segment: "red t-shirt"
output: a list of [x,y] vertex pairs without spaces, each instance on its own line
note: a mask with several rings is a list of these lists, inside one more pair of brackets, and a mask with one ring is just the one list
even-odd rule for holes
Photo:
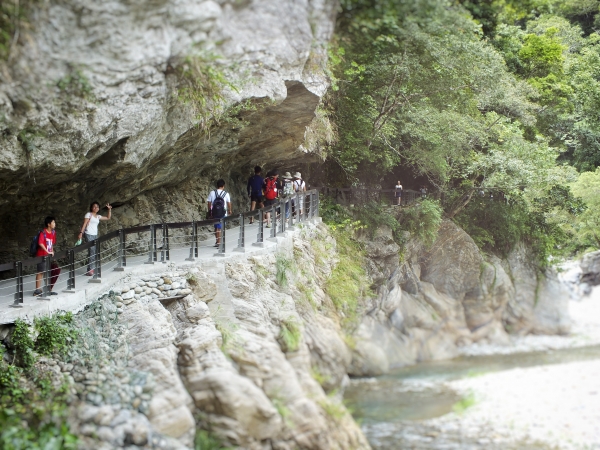
[[38,243],[38,248],[36,256],[47,256],[49,253],[43,250],[39,245],[41,244],[45,245],[48,251],[53,251],[54,244],[56,243],[56,233],[53,229],[49,234],[45,229],[39,234]]

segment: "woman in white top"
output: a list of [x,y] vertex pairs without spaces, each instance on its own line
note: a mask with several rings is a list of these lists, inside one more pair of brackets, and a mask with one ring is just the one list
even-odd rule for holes
[[[293,185],[295,193],[296,192],[305,192],[306,190],[306,186],[304,181],[302,180],[300,172],[296,172],[294,175],[294,180]],[[302,200],[299,205],[300,213],[301,215],[303,212],[303,203],[304,201]],[[293,206],[295,206],[294,203]]]
[[[96,201],[91,203],[89,212],[85,214],[84,221],[80,232],[78,236],[80,240],[83,235],[85,238],[85,242],[89,242],[97,239],[98,233],[98,226],[100,221],[109,220],[111,219],[111,214],[112,206],[107,203],[106,207],[108,210],[108,216],[104,217],[98,214],[100,207],[99,202]],[[88,270],[85,275],[91,276],[94,274],[95,258],[95,247],[90,247],[89,252]]]

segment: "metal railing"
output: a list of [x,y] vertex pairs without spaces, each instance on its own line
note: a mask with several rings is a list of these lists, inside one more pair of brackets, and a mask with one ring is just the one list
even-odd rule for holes
[[[115,230],[94,240],[64,251],[58,252],[53,256],[40,256],[21,261],[0,264],[0,271],[15,270],[14,284],[14,301],[10,307],[23,307],[24,293],[29,290],[29,284],[35,284],[35,279],[26,281],[25,268],[32,267],[44,261],[45,269],[42,273],[42,294],[38,298],[45,300],[50,300],[52,270],[58,267],[67,273],[67,289],[62,292],[74,293],[80,277],[88,275],[90,283],[100,283],[103,270],[123,271],[127,266],[128,251],[140,256],[139,250],[147,246],[148,259],[145,264],[166,263],[171,260],[171,250],[189,247],[189,255],[185,260],[192,261],[199,257],[199,249],[215,246],[202,244],[210,239],[200,240],[199,228],[221,224],[221,235],[219,245],[214,256],[225,256],[226,250],[229,249],[227,228],[239,222],[239,233],[234,251],[245,252],[248,244],[255,246],[264,246],[266,224],[263,219],[266,212],[271,212],[270,234],[267,239],[276,241],[278,236],[282,237],[286,230],[293,229],[295,225],[318,216],[319,206],[319,190],[310,190],[279,200],[271,206],[222,218],[188,222],[153,224]],[[259,223],[255,242],[251,242],[253,237],[246,235],[247,219],[255,220]],[[91,267],[91,258],[85,258],[85,252],[89,252],[90,248],[95,248],[95,258]],[[87,265],[88,269],[78,275],[77,271]],[[147,238],[140,238],[139,234],[148,234]],[[58,265],[58,261],[66,262],[62,266]],[[127,239],[132,236],[138,239]]]
[[[364,204],[373,201],[380,203],[388,203],[391,205],[395,205],[399,204],[395,189],[343,188],[322,187],[320,190],[324,195],[334,200],[335,202],[346,206]],[[419,200],[430,195],[429,193],[424,193],[408,189],[402,191],[400,205],[409,205],[413,204]]]

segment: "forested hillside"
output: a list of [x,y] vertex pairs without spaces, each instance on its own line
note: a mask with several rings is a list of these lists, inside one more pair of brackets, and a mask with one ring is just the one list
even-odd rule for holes
[[600,220],[597,206],[600,158],[600,37],[594,28],[600,25],[599,2],[586,0],[558,1],[552,0],[526,1],[506,0],[453,2],[441,0],[345,0],[338,20],[337,37],[330,49],[333,89],[323,103],[321,113],[328,116],[336,135],[326,145],[329,164],[328,178],[340,184],[389,185],[401,176],[409,186],[411,179],[425,180],[431,190],[439,193],[446,216],[458,222],[484,250],[505,254],[520,239],[532,246],[543,264],[550,255],[569,255],[600,246],[596,231]]

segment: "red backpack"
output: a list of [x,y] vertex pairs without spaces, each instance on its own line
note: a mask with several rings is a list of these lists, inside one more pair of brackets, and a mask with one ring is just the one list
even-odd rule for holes
[[272,200],[276,198],[277,196],[277,184],[275,179],[271,177],[269,177],[265,179],[264,195],[267,200]]

